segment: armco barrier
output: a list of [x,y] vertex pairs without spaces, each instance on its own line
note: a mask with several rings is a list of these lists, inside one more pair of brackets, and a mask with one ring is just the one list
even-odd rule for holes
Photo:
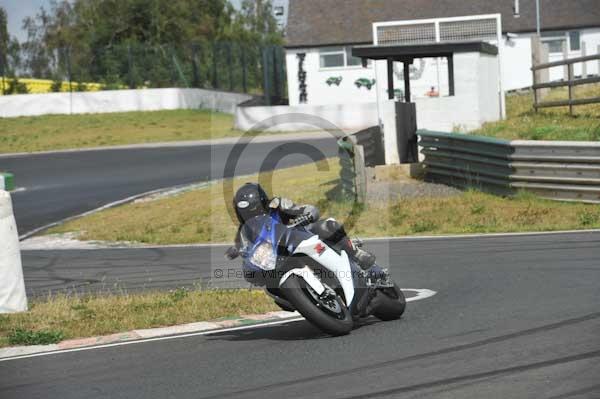
[[427,180],[462,187],[474,187],[486,191],[506,195],[514,194],[519,190],[526,190],[546,199],[595,203],[600,203],[600,142],[509,141],[471,135],[424,131],[419,131],[419,145],[422,149]]
[[12,208],[12,204],[10,194],[6,191],[0,189],[0,313],[7,313],[27,311],[27,301],[24,283],[20,253],[18,234]]

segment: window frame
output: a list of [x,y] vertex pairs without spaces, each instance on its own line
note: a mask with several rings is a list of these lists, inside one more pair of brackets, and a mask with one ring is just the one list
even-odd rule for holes
[[[345,46],[333,46],[329,47],[319,48],[319,70],[329,70],[334,69],[345,68],[346,64]],[[324,66],[323,59],[324,56],[330,56],[333,55],[337,56],[342,55],[342,65],[330,66]]]
[[[581,51],[581,46],[582,42],[581,37],[581,31],[577,30],[573,30],[567,32],[569,51]],[[573,35],[575,35],[576,33],[577,39],[577,47],[575,50],[572,46],[573,40]]]
[[[351,69],[357,69],[362,68],[362,62],[358,64],[352,65],[349,64],[349,54],[354,46],[340,45],[342,46],[334,46],[322,47],[318,49],[319,61],[319,70],[322,71],[340,70]],[[343,65],[327,67],[323,66],[322,60],[322,56],[326,56],[329,55],[342,55],[343,59]],[[370,68],[372,63],[369,61],[366,68]]]
[[[567,52],[574,52],[581,51],[581,30],[566,30],[568,31],[542,32],[541,42],[548,46],[549,54],[561,54],[563,50],[554,52],[550,51],[548,43],[551,42],[564,41],[567,46]],[[572,35],[577,34],[579,39],[578,48],[573,49],[572,45]]]

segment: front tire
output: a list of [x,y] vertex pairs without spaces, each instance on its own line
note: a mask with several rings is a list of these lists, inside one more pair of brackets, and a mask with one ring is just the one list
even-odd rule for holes
[[335,316],[324,309],[319,308],[317,304],[309,290],[312,290],[304,280],[300,277],[292,274],[281,286],[286,298],[307,320],[325,333],[335,336],[346,335],[353,329],[353,320],[350,312],[343,302],[340,297],[336,295],[336,300],[340,308],[340,313]]
[[384,288],[377,291],[377,307],[373,314],[376,317],[383,321],[387,321],[399,319],[405,311],[406,301],[404,294],[395,283],[393,288]]

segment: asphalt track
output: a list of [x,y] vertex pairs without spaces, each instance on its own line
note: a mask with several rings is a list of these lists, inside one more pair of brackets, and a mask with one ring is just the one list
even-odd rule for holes
[[[0,398],[261,398],[265,397],[326,398],[378,397],[385,398],[599,398],[600,391],[600,233],[595,233],[444,239],[402,240],[367,243],[384,260],[393,259],[392,274],[402,287],[433,289],[438,295],[408,305],[405,315],[400,321],[382,322],[370,319],[346,337],[325,337],[305,321],[197,336],[0,362]],[[206,248],[180,249],[144,249],[155,256],[139,263],[133,260],[141,253],[119,250],[85,252],[89,270],[94,270],[93,259],[103,264],[109,276],[119,276],[130,283],[144,280],[164,264],[167,272],[159,278],[163,287],[178,285],[186,275],[204,276],[213,268]],[[57,257],[47,271],[58,276],[69,269],[68,259],[84,256],[80,252],[24,252],[26,280],[29,286],[54,279],[33,266],[33,258],[42,265],[44,257]]]
[[[225,170],[225,164],[232,151],[234,144],[223,144],[211,145],[207,143],[202,145],[188,145],[151,148],[134,148],[7,156],[0,156],[0,170],[7,170],[15,173],[17,186],[26,190],[13,193],[13,205],[19,233],[23,235],[35,229],[71,216],[77,215],[125,198],[157,189],[230,177],[234,174]],[[313,139],[303,135],[300,142],[297,135],[271,141],[253,142],[241,152],[234,175],[251,174],[260,171],[312,162],[307,153],[313,154],[316,159],[336,155],[337,149],[334,137],[324,139],[322,134]]]

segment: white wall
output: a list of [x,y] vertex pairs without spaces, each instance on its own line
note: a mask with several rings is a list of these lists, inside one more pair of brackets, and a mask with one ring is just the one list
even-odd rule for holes
[[478,69],[476,86],[478,90],[478,119],[477,124],[480,125],[486,122],[496,121],[501,119],[500,110],[501,98],[504,94],[500,92],[499,81],[498,77],[500,72],[499,70],[500,66],[497,57],[485,54],[480,54],[478,61]]
[[532,74],[530,69],[532,65],[531,44],[531,40],[532,34],[519,34],[519,37],[508,39],[504,36],[502,44],[502,82],[504,91],[519,89],[531,86],[532,82]]
[[[502,45],[503,55],[502,67],[503,85],[505,90],[511,90],[525,88],[532,85],[531,60],[531,39],[535,33],[522,33],[509,40],[505,35]],[[600,53],[600,28],[592,28],[580,30],[580,39],[582,43],[586,43],[586,49],[587,55],[596,54]],[[558,67],[550,68],[550,80],[561,80],[565,74],[562,66]],[[600,73],[597,61],[586,62],[587,66],[588,75]],[[559,61],[565,59],[561,53],[549,54],[549,62]],[[574,74],[579,77],[582,72],[582,63],[574,64]],[[581,50],[576,51],[568,51],[568,58],[575,58],[583,55]]]
[[[345,103],[367,103],[376,101],[376,95],[375,88],[358,87],[354,84],[359,78],[380,80],[387,83],[387,77],[386,66],[382,70],[379,66],[376,72],[372,63],[366,69],[361,66],[356,66],[341,68],[320,69],[319,50],[312,47],[312,49],[287,49],[286,54],[286,60],[288,75],[288,89],[290,105],[299,105],[298,72],[298,53],[306,53],[303,67],[307,74],[306,82],[307,86],[308,100],[307,104],[313,105],[336,104],[343,98]],[[417,59],[411,67],[411,93],[413,98],[427,98],[426,93],[433,86],[444,95],[448,95],[448,80],[447,61],[444,57],[439,59]],[[396,89],[404,89],[402,77],[402,63],[395,62],[394,67],[394,80]],[[342,77],[342,83],[338,86],[334,84],[330,86],[325,82],[331,77]],[[383,84],[384,90],[387,99],[387,84]],[[380,61],[379,64],[387,65],[385,61]]]
[[[342,130],[355,131],[377,125],[379,121],[377,106],[377,102],[367,103],[314,105],[238,107],[235,114],[235,129],[250,130],[258,124],[276,116],[295,115],[289,118],[296,120],[298,114],[310,115],[322,118]],[[416,99],[418,128],[439,131],[451,131],[455,129],[476,129],[484,122],[491,119],[487,113],[494,109],[498,114],[499,106],[497,100],[489,102],[488,109],[480,114],[479,110],[480,106],[476,97],[469,105],[461,110],[456,109],[456,97],[425,98]],[[318,130],[318,127],[295,122],[278,125],[270,130],[279,131]],[[462,101],[472,101],[467,99],[458,98]]]
[[[335,104],[339,103],[340,99],[344,99],[344,103],[367,103],[376,101],[374,89],[357,88],[353,82],[360,78],[374,79],[373,67],[364,68],[360,66],[356,66],[344,68],[329,68],[324,70],[320,68],[319,49],[302,49],[286,50],[286,63],[288,79],[288,92],[290,105],[294,106],[299,105],[298,70],[298,62],[297,53],[306,53],[303,69],[308,73],[306,79],[308,98],[308,104],[312,105]],[[339,86],[334,85],[328,86],[326,82],[328,78],[342,76],[343,80]]]
[[154,89],[124,90],[72,93],[27,94],[0,96],[0,117],[32,116],[50,114],[68,114],[97,113],[183,109],[195,109],[199,108],[234,114],[237,104],[253,98],[249,95],[198,89],[186,89],[171,88],[167,89]]
[[[373,126],[378,124],[377,111],[377,102],[365,103],[331,104],[323,105],[270,106],[244,107],[238,107],[235,114],[235,128],[243,130],[251,130],[260,123],[277,116],[283,116],[288,115],[290,120],[297,120],[299,114],[310,115],[325,119],[327,122],[336,126],[342,130],[358,130]],[[279,131],[316,130],[321,128],[318,126],[313,126],[302,123],[295,122],[276,125],[272,130]]]
[[[353,83],[359,78],[376,79],[375,68],[352,67],[321,70],[319,63],[319,51],[316,47],[306,49],[289,49],[285,52],[288,71],[288,91],[291,105],[299,105],[298,78],[298,64],[297,53],[306,53],[304,68],[307,74],[308,105],[339,104],[342,98],[344,103],[366,103],[376,101],[375,90],[359,89]],[[531,62],[531,41],[532,33],[519,33],[516,37],[508,39],[505,34],[499,48],[502,53],[502,81],[504,90],[514,90],[528,87],[532,85]],[[424,59],[424,67],[421,72],[421,60],[416,59],[412,69],[411,82],[413,98],[425,97],[425,92],[433,85],[443,94],[447,93],[447,64],[445,59]],[[581,42],[586,42],[587,54],[596,54],[600,45],[600,27],[580,30]],[[328,86],[325,82],[331,76],[342,76],[341,86]],[[598,61],[587,62],[587,74],[598,74]],[[561,66],[550,71],[550,79],[561,79],[563,71]],[[382,83],[388,78],[384,69],[377,68],[377,74]],[[403,89],[402,81],[396,75],[394,87]],[[555,54],[550,56],[550,61],[563,60],[562,54]],[[569,51],[568,58],[581,56],[581,51]],[[575,64],[575,75],[581,75],[581,64]],[[401,64],[397,64],[396,70],[401,71]]]

